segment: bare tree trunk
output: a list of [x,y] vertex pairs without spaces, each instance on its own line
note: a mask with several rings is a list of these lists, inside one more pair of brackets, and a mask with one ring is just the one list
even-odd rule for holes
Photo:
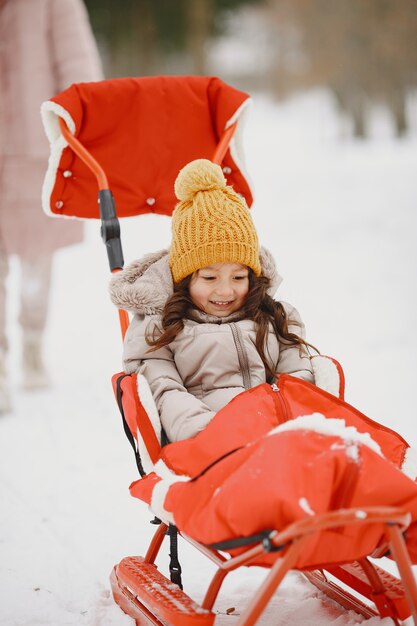
[[332,90],[339,112],[347,116],[353,122],[353,135],[358,138],[365,138],[367,135],[366,112],[366,102],[364,96],[354,92],[352,87],[352,92],[351,94],[347,88],[341,89],[340,87],[336,88],[333,86]]
[[397,137],[403,136],[407,133],[408,125],[406,111],[406,95],[403,89],[399,88],[397,90],[391,93],[388,101],[388,105],[394,122]]
[[366,131],[365,118],[363,108],[354,108],[351,112],[353,123],[353,133],[356,138],[362,139],[366,138]]
[[211,29],[212,9],[212,0],[186,0],[187,39],[187,47],[191,57],[193,65],[193,73],[197,75],[202,75],[206,74],[207,42],[210,36]]
[[152,10],[152,0],[142,0],[138,2],[134,0],[131,6],[132,14],[132,24],[136,24],[136,36],[134,40],[136,44],[134,47],[134,54],[132,71],[134,74],[147,75],[153,75],[156,65],[156,30],[154,18]]

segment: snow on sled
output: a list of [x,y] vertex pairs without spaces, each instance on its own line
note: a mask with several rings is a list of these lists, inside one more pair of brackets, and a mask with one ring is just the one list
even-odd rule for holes
[[[121,372],[112,379],[126,434],[133,447],[141,478],[130,485],[131,494],[147,503],[155,517],[156,531],[145,556],[124,557],[110,575],[114,601],[141,626],[209,626],[215,622],[214,605],[227,574],[243,566],[258,565],[269,571],[236,623],[240,626],[253,626],[289,570],[299,570],[317,587],[342,606],[366,617],[389,617],[398,625],[411,616],[417,626],[417,589],[410,562],[417,563],[417,491],[410,447],[397,433],[373,421],[345,402],[343,370],[335,360],[319,356],[311,358],[316,385],[282,374],[278,386],[262,384],[239,395],[217,413],[208,426],[194,438],[164,445],[158,414],[145,377]],[[114,280],[123,280],[125,271],[114,198],[121,218],[151,212],[171,215],[175,205],[174,182],[180,168],[195,158],[207,158],[221,165],[229,183],[251,206],[252,196],[245,172],[240,136],[249,97],[215,77],[157,77],[120,79],[74,85],[42,105],[42,116],[52,150],[43,190],[43,209],[52,216],[100,218],[111,271],[117,273]],[[182,588],[177,548],[178,534],[218,566],[201,604],[190,598]],[[169,538],[171,561],[167,577],[155,564],[166,534]],[[387,555],[397,563],[400,579],[374,564],[374,559]],[[130,322],[127,310],[118,310],[123,337]]]

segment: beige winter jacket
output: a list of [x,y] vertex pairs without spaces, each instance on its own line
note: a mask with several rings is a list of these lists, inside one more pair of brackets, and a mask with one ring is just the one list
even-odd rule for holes
[[[135,314],[127,333],[124,345],[124,368],[127,373],[137,372],[143,374],[150,385],[166,435],[170,441],[182,440],[193,436],[206,427],[216,412],[242,391],[266,382],[265,368],[255,346],[256,327],[253,321],[239,318],[239,313],[223,318],[208,315],[200,311],[192,310],[197,319],[184,320],[184,328],[170,345],[148,353],[149,346],[146,342],[146,333],[160,323],[160,315],[167,297],[172,293],[173,286],[166,250],[146,256],[113,277],[111,283],[111,297],[114,304]],[[285,345],[278,340],[271,326],[267,344],[267,353],[278,373],[286,372],[312,382],[313,376],[309,357],[296,346]],[[262,248],[261,259],[263,273],[272,279],[271,291],[275,292],[280,281],[271,254]],[[291,305],[283,303],[290,320],[289,330],[303,337],[304,328],[298,313]]]

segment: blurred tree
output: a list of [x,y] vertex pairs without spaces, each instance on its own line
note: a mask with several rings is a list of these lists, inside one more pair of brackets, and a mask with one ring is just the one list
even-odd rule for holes
[[212,0],[186,0],[185,6],[186,8],[186,46],[193,61],[193,73],[199,75],[204,75],[206,72],[206,45],[212,34],[213,18],[212,12],[214,8]]
[[298,34],[292,38],[292,45],[304,61],[295,70],[278,59],[273,72],[273,84],[280,84],[282,91],[321,85],[329,87],[333,93],[340,108],[352,119],[355,136],[364,137],[367,133],[367,116],[371,106],[379,102],[388,107],[394,123],[397,135],[403,135],[407,129],[406,99],[409,91],[417,86],[417,0],[313,0],[268,0],[269,12],[278,33],[284,34],[292,31]]
[[[106,75],[113,77],[129,75],[151,75],[158,64],[157,28],[154,17],[154,2],[150,0],[118,0],[116,5],[113,0],[85,0],[90,16],[91,22],[101,49],[105,67]],[[178,32],[176,21],[176,15],[172,15],[172,29],[174,33]],[[161,5],[170,4],[167,0],[160,0]],[[165,7],[161,13],[166,14]]]
[[93,28],[100,45],[107,75],[113,77],[127,75],[183,74],[206,74],[207,42],[222,30],[222,15],[246,3],[260,2],[262,0],[120,0],[116,3],[112,0],[85,0],[90,16]]

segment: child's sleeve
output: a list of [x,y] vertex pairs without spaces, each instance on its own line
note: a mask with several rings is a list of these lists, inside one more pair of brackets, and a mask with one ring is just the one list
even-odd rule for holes
[[[305,346],[292,345],[279,338],[279,356],[277,370],[278,374],[285,373],[300,378],[309,382],[314,383],[314,376],[309,354]],[[288,328],[289,332],[295,334],[304,339],[305,339],[305,327],[297,310],[289,304],[282,302],[284,307],[289,321]]]
[[145,337],[146,331],[150,319],[142,316],[137,316],[132,320],[126,335],[124,345],[124,368],[127,373],[140,373],[144,375],[151,389],[165,433],[171,442],[186,439],[194,436],[208,425],[215,413],[208,408],[206,404],[188,392],[183,383],[175,364],[172,351],[168,345],[150,353]]

